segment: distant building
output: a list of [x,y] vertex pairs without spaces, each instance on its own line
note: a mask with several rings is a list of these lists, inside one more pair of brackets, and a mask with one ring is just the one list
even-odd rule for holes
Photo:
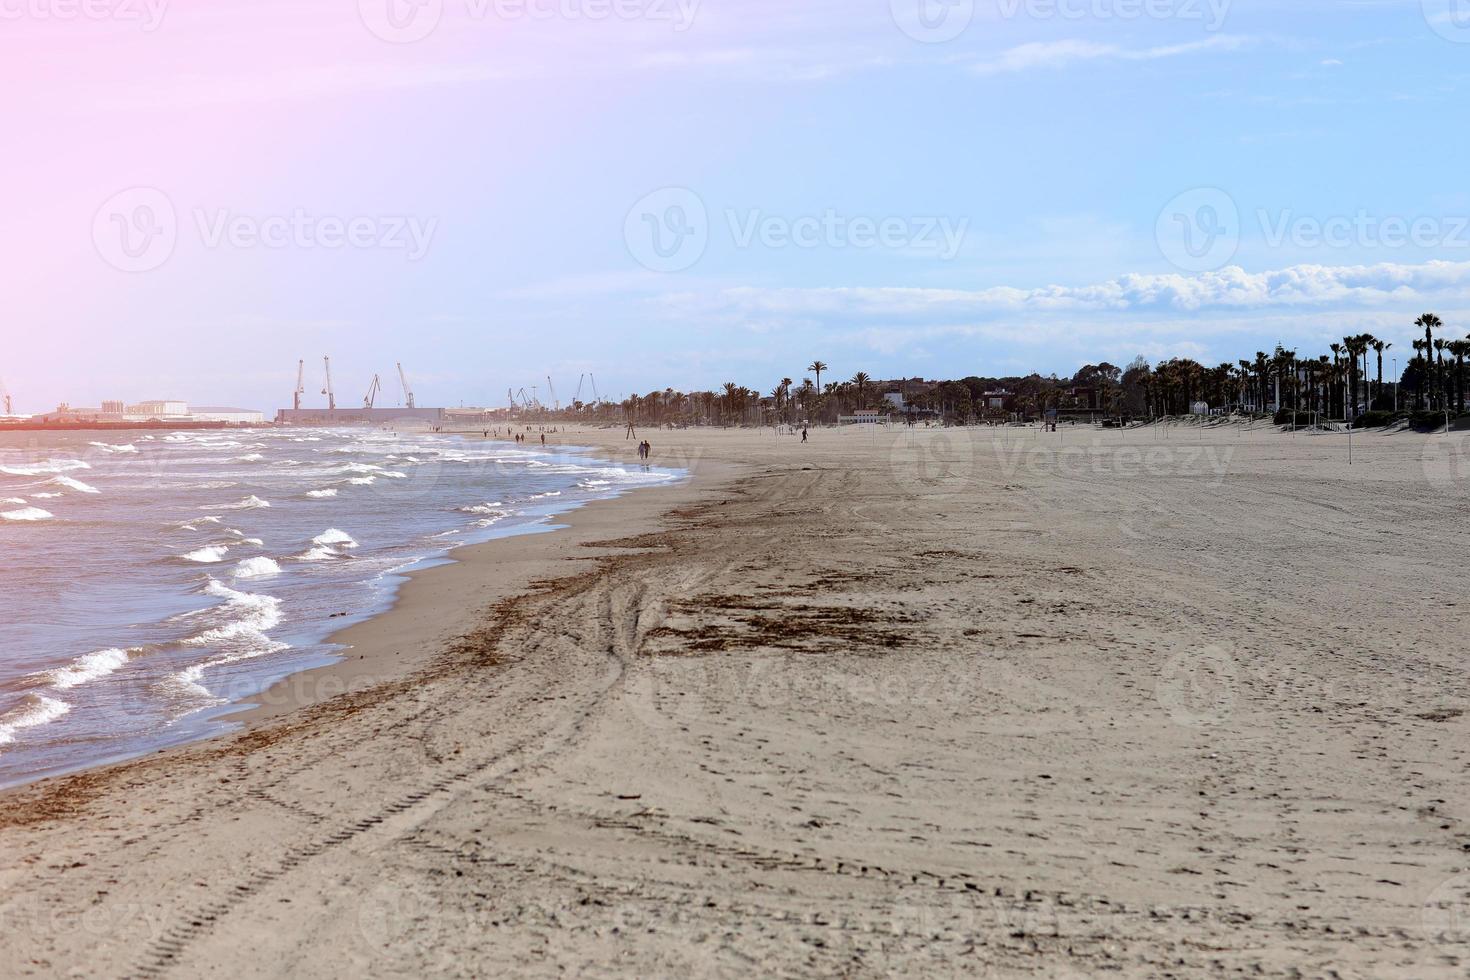
[[119,400],[103,400],[100,411],[104,414],[121,416],[125,414],[125,405],[123,401]]
[[839,416],[839,424],[848,425],[884,425],[890,422],[891,418],[888,413],[877,410],[858,410],[852,416]]
[[228,407],[212,407],[196,406],[189,414],[192,421],[207,422],[221,422],[235,424],[264,424],[265,416],[262,411]]
[[183,418],[189,415],[189,408],[186,402],[177,400],[151,400],[128,406],[124,414],[131,418],[140,420],[174,418]]

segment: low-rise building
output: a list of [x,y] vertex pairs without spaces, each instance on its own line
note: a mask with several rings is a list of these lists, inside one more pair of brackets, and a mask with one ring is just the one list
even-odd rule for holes
[[221,422],[233,424],[263,424],[265,420],[264,412],[240,408],[226,407],[214,407],[196,406],[189,414],[190,420],[202,422]]

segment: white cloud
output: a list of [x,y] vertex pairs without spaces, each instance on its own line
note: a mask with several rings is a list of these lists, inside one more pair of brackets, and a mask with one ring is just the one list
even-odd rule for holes
[[1250,42],[1251,38],[1231,35],[1217,35],[1200,41],[1138,49],[1130,49],[1115,45],[1076,40],[1028,43],[1007,50],[994,58],[971,65],[969,70],[982,76],[1042,69],[1061,68],[1074,63],[1105,60],[1120,61],[1149,61],[1175,57],[1212,50],[1235,50]]
[[733,319],[756,316],[860,316],[921,318],[1002,316],[1016,314],[1138,313],[1192,314],[1207,310],[1245,311],[1249,310],[1337,308],[1372,309],[1393,305],[1470,298],[1470,262],[1433,261],[1417,265],[1386,263],[1369,266],[1300,265],[1278,270],[1251,273],[1238,266],[1203,274],[1129,274],[1104,282],[1080,286],[1051,285],[1037,288],[1000,286],[979,290],[896,287],[779,288],[738,287],[710,293],[681,293],[662,296],[659,302],[672,310],[691,311]]

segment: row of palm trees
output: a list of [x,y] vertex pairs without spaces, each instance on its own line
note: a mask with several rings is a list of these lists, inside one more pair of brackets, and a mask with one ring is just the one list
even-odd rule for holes
[[599,405],[573,404],[572,413],[582,419],[612,421],[631,420],[645,425],[688,424],[748,425],[778,423],[795,424],[802,421],[818,422],[871,406],[876,389],[870,374],[859,371],[848,381],[821,383],[822,374],[830,370],[829,365],[819,360],[808,367],[817,380],[805,377],[799,386],[791,377],[785,377],[764,397],[759,390],[727,381],[719,390],[684,393],[670,388]]
[[[1273,352],[1257,351],[1254,358],[1207,367],[1189,358],[1170,359],[1152,367],[1140,357],[1125,372],[1107,365],[1092,372],[1106,381],[1076,379],[1100,392],[1100,406],[1114,414],[1155,416],[1192,413],[1201,402],[1215,409],[1262,413],[1285,410],[1316,413],[1332,418],[1356,419],[1365,410],[1465,411],[1470,383],[1465,366],[1470,357],[1470,337],[1446,340],[1443,321],[1431,312],[1414,321],[1425,337],[1413,339],[1414,356],[1401,378],[1385,382],[1385,355],[1394,345],[1366,333],[1347,336],[1316,357],[1304,357],[1279,345]],[[727,381],[719,390],[682,393],[671,388],[598,406],[574,406],[580,417],[635,420],[645,424],[683,423],[737,425],[835,421],[838,416],[873,407],[878,392],[871,376],[859,370],[849,381],[823,382],[831,366],[814,359],[800,385],[786,376],[764,397],[758,390]],[[1066,383],[1037,377],[1016,380],[1017,394],[1033,379],[1040,386],[1031,401],[1044,408],[1064,404]],[[1412,392],[1412,405],[1401,403],[1401,390]],[[973,414],[973,405],[960,414]]]
[[[1254,358],[1207,368],[1190,359],[1167,360],[1152,369],[1136,364],[1124,378],[1124,386],[1142,390],[1142,407],[1151,415],[1190,413],[1198,402],[1256,413],[1286,409],[1352,420],[1365,411],[1417,410],[1422,411],[1464,411],[1467,391],[1465,364],[1470,357],[1470,338],[1445,340],[1441,318],[1427,313],[1414,322],[1426,335],[1413,341],[1414,356],[1401,378],[1384,382],[1385,353],[1394,345],[1366,333],[1347,336],[1313,359],[1279,346],[1271,353],[1257,351]],[[1399,389],[1412,391],[1413,404],[1401,403]]]

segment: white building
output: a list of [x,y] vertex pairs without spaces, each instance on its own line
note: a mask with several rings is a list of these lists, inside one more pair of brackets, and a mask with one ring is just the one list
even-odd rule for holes
[[189,408],[186,402],[177,400],[151,400],[128,406],[125,414],[131,418],[146,420],[150,419],[181,418],[189,416]]
[[193,409],[189,414],[192,421],[205,422],[219,422],[235,424],[262,424],[266,421],[263,412],[247,409],[227,407],[204,407],[200,406]]

